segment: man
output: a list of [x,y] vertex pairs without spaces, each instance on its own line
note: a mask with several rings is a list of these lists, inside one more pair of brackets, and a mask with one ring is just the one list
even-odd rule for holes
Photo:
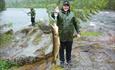
[[26,13],[31,15],[31,21],[33,27],[35,24],[35,16],[36,14],[34,9],[32,8],[31,8],[29,13]]
[[[80,33],[79,28],[79,27],[76,21],[75,16],[73,13],[73,12],[70,11],[70,3],[68,1],[64,1],[63,4],[63,6],[61,10],[59,11],[54,11],[58,13],[57,20],[57,25],[59,28],[60,43],[61,45],[60,44],[60,49],[59,53],[60,63],[61,67],[64,67],[65,62],[64,51],[65,48],[66,52],[66,61],[68,65],[71,65],[71,56],[72,46],[73,40],[74,28],[76,30],[76,34],[79,38],[80,36],[79,31]],[[53,12],[52,17],[54,18],[55,17]]]

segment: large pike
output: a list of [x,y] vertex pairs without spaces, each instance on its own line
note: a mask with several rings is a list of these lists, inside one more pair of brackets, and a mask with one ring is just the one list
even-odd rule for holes
[[56,61],[59,53],[60,45],[60,41],[59,36],[58,27],[55,22],[52,26],[51,24],[52,31],[53,43],[53,49],[52,54],[53,56],[52,63],[56,64]]

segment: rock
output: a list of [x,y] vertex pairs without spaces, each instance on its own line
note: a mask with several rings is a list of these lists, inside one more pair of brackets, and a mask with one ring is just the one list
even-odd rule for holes
[[11,29],[9,30],[5,30],[7,31],[0,32],[0,35],[5,34],[13,34],[13,30]]
[[22,33],[25,33],[26,35],[30,35],[38,30],[38,27],[27,27],[19,31]]
[[41,29],[44,33],[48,34],[51,33],[51,26],[47,25],[40,24],[38,25],[39,29]]
[[101,43],[93,43],[95,44],[91,44],[90,46],[95,49],[101,49],[102,48],[100,44]]
[[22,48],[28,47],[28,46],[27,42],[23,42],[18,46]]

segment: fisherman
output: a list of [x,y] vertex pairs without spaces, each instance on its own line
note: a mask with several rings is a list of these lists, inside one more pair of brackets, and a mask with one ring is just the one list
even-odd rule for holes
[[[64,52],[64,48],[66,51],[66,61],[67,65],[71,66],[72,65],[71,61],[71,57],[72,47],[74,30],[75,28],[76,32],[75,35],[77,35],[77,37],[81,37],[80,36],[79,26],[77,22],[74,14],[70,9],[70,5],[69,1],[64,1],[63,4],[62,10],[61,8],[59,11],[55,10],[57,11],[54,11],[58,13],[56,20],[57,18],[57,25],[59,28],[60,43],[59,57],[60,61],[60,66],[63,67],[65,66],[65,61]],[[51,16],[54,18],[55,18],[55,13],[54,14],[53,12]]]
[[35,16],[36,14],[34,8],[32,8],[29,10],[31,11],[26,14],[31,15],[31,21],[33,27],[35,24]]

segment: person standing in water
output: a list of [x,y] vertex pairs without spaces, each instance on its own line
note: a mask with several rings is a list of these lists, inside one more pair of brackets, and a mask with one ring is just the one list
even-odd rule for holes
[[34,8],[31,8],[29,13],[26,14],[29,14],[31,17],[31,21],[33,27],[35,24],[35,16],[36,14]]
[[[71,57],[72,47],[73,39],[74,35],[73,37],[74,31],[75,28],[77,37],[81,37],[80,36],[79,26],[77,22],[74,14],[70,9],[70,5],[69,1],[64,1],[63,4],[62,9],[59,11],[57,11],[55,10],[54,14],[53,12],[51,16],[54,18],[55,18],[55,13],[57,12],[58,14],[57,19],[56,17],[57,21],[57,25],[59,28],[60,43],[59,57],[60,61],[60,66],[63,67],[65,66],[65,61],[66,61],[67,65],[71,65],[69,66],[73,65],[71,63]],[[65,48],[66,54],[66,60],[65,59],[64,50]]]

